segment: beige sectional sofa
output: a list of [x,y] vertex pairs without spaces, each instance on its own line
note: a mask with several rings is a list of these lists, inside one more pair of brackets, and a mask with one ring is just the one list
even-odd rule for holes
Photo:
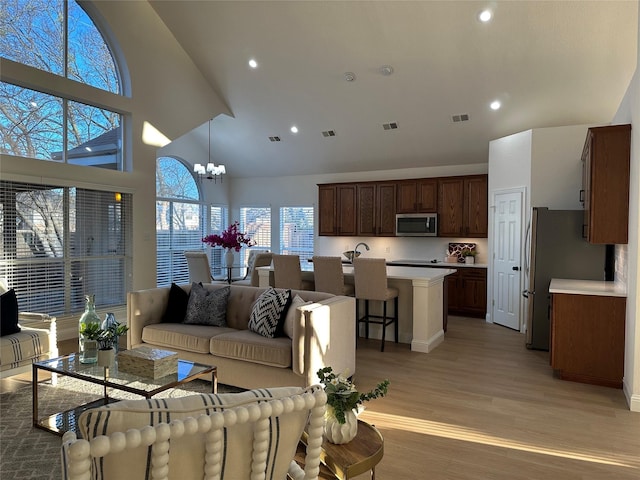
[[[243,388],[255,388],[285,386],[307,386],[318,383],[316,372],[324,366],[330,366],[337,372],[348,371],[350,375],[355,373],[355,298],[318,292],[292,290],[292,297],[298,294],[303,300],[312,302],[296,308],[293,325],[293,338],[286,337],[266,338],[247,329],[254,301],[267,289],[247,286],[231,285],[227,304],[226,327],[177,323],[160,323],[169,301],[170,287],[130,292],[128,296],[128,318],[127,347],[132,348],[143,345],[179,352],[179,358],[218,366],[218,382]],[[207,290],[225,288],[223,284],[204,284]],[[189,293],[190,286],[184,284],[183,289]]]

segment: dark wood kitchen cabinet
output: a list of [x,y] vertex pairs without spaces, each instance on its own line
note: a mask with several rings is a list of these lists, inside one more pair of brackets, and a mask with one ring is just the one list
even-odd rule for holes
[[[487,272],[486,268],[459,267],[456,273],[445,277],[448,301],[448,314],[483,318],[486,316],[487,299]],[[454,264],[451,268],[455,268]]]
[[624,371],[624,354],[626,301],[625,297],[552,293],[551,298],[551,337],[550,342],[551,366],[562,379],[617,388],[621,388]]
[[325,185],[319,185],[319,235],[329,236],[344,235],[355,236],[357,231],[356,216],[357,188],[355,184],[329,184]]
[[427,178],[422,179],[402,180],[397,182],[397,194],[396,213],[437,213],[438,189],[438,178]]
[[396,182],[384,182],[376,183],[368,182],[357,185],[357,234],[364,236],[395,236],[396,187]]
[[630,145],[631,125],[610,126],[589,128],[582,155],[583,172],[581,198],[584,208],[584,218],[583,235],[590,243],[603,244],[628,244],[628,224],[630,169]]
[[480,238],[487,237],[488,229],[488,175],[475,175],[473,176],[449,177],[440,178],[438,182],[439,195],[438,200],[438,236],[445,237],[473,237]]

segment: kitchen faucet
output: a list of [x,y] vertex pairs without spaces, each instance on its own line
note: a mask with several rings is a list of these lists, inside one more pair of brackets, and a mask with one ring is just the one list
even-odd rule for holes
[[357,250],[360,245],[363,245],[366,249],[368,251],[370,250],[369,246],[365,243],[364,242],[360,242],[354,247],[354,251],[353,258],[355,258],[357,257],[359,253],[358,250]]

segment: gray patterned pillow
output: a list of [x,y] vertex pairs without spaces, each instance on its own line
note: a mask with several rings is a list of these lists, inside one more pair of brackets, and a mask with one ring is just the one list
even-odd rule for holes
[[273,338],[277,336],[283,336],[284,324],[287,311],[291,303],[291,290],[277,290],[271,287],[260,295],[253,306],[248,325],[249,330],[268,338]]
[[210,291],[206,289],[199,283],[193,282],[187,306],[186,314],[183,323],[188,324],[196,324],[223,327],[227,327],[226,318],[227,303],[230,292],[230,287],[228,286],[215,290]]

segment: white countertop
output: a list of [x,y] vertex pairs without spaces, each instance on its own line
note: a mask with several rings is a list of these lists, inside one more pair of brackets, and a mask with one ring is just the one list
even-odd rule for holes
[[[422,267],[400,266],[387,265],[387,277],[390,278],[410,280],[414,280],[418,279],[425,280],[437,280],[451,274],[455,273],[456,269],[451,269]],[[343,265],[343,271],[345,275],[353,275],[353,267],[349,265]]]
[[551,279],[549,293],[557,293],[585,295],[627,297],[627,291],[614,282],[608,281],[586,280],[560,279]]
[[488,264],[473,263],[475,264],[440,262],[442,261],[435,262],[419,260],[403,259],[398,260],[392,260],[387,262],[387,265],[396,263],[400,264],[411,264],[410,267],[425,267],[440,268],[444,267],[457,269],[458,268],[488,268]]

